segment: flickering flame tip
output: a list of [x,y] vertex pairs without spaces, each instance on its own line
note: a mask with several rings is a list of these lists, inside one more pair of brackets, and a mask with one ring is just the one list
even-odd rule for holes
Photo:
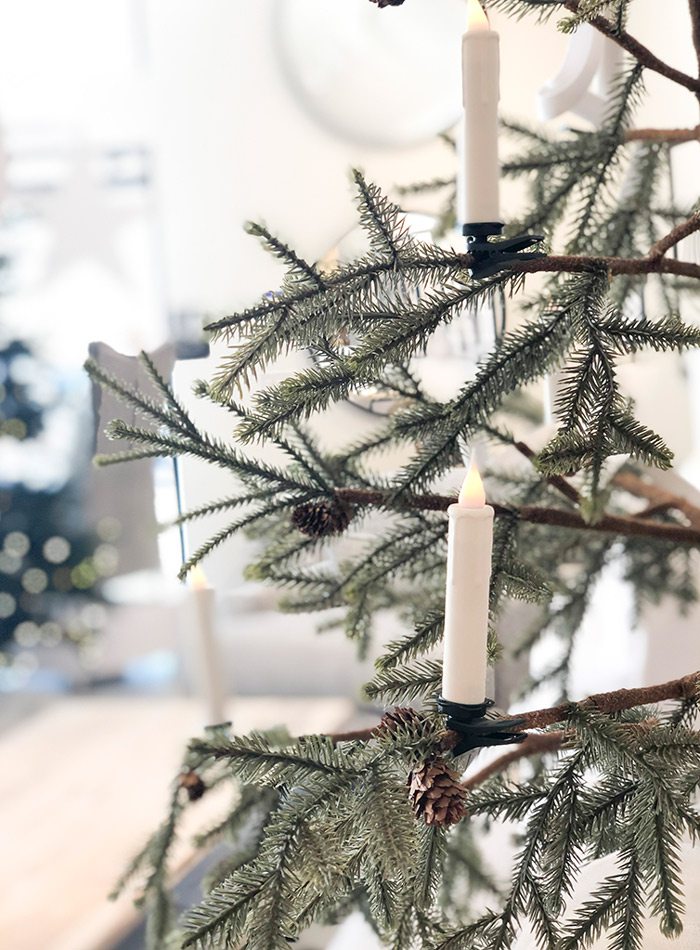
[[490,28],[488,16],[478,0],[468,0],[468,19],[467,30],[489,30]]
[[189,576],[190,587],[195,590],[204,590],[209,588],[210,586],[206,576],[200,565],[197,565],[191,569]]
[[472,461],[469,466],[465,479],[459,494],[459,504],[471,508],[479,508],[484,506],[486,502],[484,487],[476,464]]

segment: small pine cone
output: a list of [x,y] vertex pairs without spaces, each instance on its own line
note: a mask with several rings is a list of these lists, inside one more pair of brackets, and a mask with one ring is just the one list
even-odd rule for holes
[[193,802],[199,799],[205,794],[207,787],[199,775],[194,771],[190,771],[181,773],[178,782],[180,788],[185,788],[189,801]]
[[348,506],[337,500],[300,504],[294,510],[292,516],[292,523],[299,531],[308,536],[318,538],[341,534],[346,530],[351,520],[352,512]]
[[370,2],[377,3],[378,7],[383,8],[389,6],[398,6],[403,4],[404,0],[370,0]]
[[404,728],[415,728],[421,725],[425,721],[425,717],[411,707],[396,707],[392,710],[386,712],[383,716],[378,729],[384,732],[395,732],[399,729]]
[[459,822],[465,815],[465,791],[460,783],[458,774],[440,757],[427,762],[410,773],[408,782],[409,786],[409,800],[417,818],[422,818],[427,825],[450,826]]

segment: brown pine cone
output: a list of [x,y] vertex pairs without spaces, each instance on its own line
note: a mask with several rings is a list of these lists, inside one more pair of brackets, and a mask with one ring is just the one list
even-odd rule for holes
[[191,771],[181,773],[178,780],[179,787],[185,789],[190,802],[195,801],[201,798],[205,793],[207,789],[205,784],[201,778],[196,772],[191,770]]
[[341,534],[346,530],[351,520],[352,512],[349,506],[337,500],[299,504],[294,510],[291,519],[294,526],[305,535],[317,538]]
[[425,721],[425,717],[414,709],[409,707],[396,707],[392,710],[385,712],[381,720],[379,727],[383,732],[394,732],[401,728],[415,728],[421,725]]
[[466,792],[460,783],[458,774],[441,758],[436,758],[424,764],[410,773],[408,782],[409,786],[409,800],[416,817],[424,820],[427,825],[448,826],[456,824],[464,817]]

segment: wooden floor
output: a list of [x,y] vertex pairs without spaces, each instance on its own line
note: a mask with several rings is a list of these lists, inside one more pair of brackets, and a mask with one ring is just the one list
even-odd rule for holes
[[[10,950],[108,950],[136,919],[129,900],[108,903],[106,896],[125,864],[163,817],[169,784],[177,772],[187,738],[201,732],[200,707],[194,700],[177,698],[83,697],[58,700],[0,737],[0,947]],[[293,735],[341,728],[353,711],[350,702],[336,699],[254,698],[233,701],[229,711],[237,733],[284,723]],[[220,813],[221,801],[212,794],[190,808],[173,864],[182,871],[193,857],[188,841],[192,831]]]

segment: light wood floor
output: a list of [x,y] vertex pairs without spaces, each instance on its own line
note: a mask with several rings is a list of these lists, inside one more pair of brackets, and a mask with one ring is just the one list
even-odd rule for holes
[[[0,946],[5,950],[106,950],[136,919],[129,899],[108,903],[106,896],[125,864],[163,817],[169,784],[177,772],[187,738],[201,732],[200,708],[196,701],[182,698],[84,697],[58,700],[0,737]],[[284,723],[293,735],[341,728],[353,711],[350,702],[336,699],[255,698],[232,701],[229,712],[238,733]],[[220,813],[221,799],[211,793],[189,811],[173,863],[176,870],[184,870],[193,855],[188,840],[192,832]]]

